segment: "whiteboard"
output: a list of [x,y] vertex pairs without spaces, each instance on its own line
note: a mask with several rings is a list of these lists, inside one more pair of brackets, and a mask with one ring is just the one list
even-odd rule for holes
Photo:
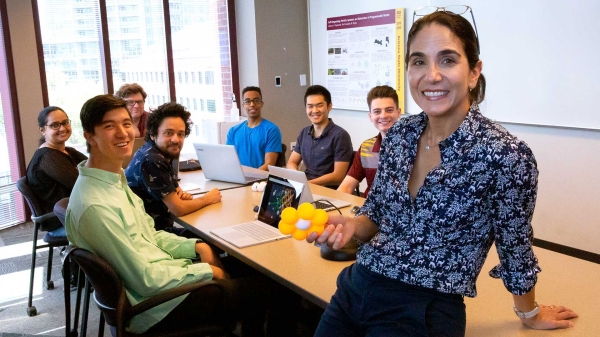
[[[480,39],[483,73],[487,81],[486,99],[481,107],[483,114],[499,122],[591,129],[600,129],[600,22],[597,18],[600,13],[600,1],[590,0],[571,1],[563,0],[542,1],[538,0],[504,0],[500,1],[478,0],[465,0],[458,3],[472,6]],[[326,22],[327,17],[402,7],[406,8],[406,34],[411,29],[413,9],[427,5],[438,6],[455,5],[457,1],[349,0],[308,0],[312,79],[314,84],[326,84],[326,61],[321,52],[327,45]],[[413,101],[406,87],[406,108],[408,113],[420,113],[420,109]]]

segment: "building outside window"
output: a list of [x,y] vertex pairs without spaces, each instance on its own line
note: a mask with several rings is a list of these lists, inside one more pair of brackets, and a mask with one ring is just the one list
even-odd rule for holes
[[[106,59],[110,59],[112,68],[112,86],[115,92],[125,82],[136,82],[142,86],[148,95],[156,95],[157,99],[148,99],[145,106],[149,110],[178,97],[180,103],[184,104],[183,97],[200,100],[199,93],[210,102],[207,106],[209,113],[204,109],[204,100],[200,101],[201,110],[191,109],[193,122],[200,126],[203,118],[216,119],[231,108],[232,80],[228,34],[222,34],[228,30],[227,11],[227,0],[169,0],[170,27],[172,46],[174,82],[169,84],[163,0],[144,0],[144,5],[133,4],[134,1],[105,0],[110,55],[103,54],[100,18],[100,0],[85,0],[76,3],[70,0],[37,0],[48,92],[49,103],[63,108],[72,117],[77,115],[83,103],[88,99],[106,90],[103,67]],[[79,118],[73,118],[73,133],[69,144],[79,149],[85,149]],[[209,90],[202,86],[203,82],[212,85]],[[177,97],[171,96],[173,86]],[[190,109],[190,103],[186,99],[185,104]]]

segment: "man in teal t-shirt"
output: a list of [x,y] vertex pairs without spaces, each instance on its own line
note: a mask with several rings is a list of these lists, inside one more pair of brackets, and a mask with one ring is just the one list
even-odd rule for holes
[[250,86],[243,89],[242,94],[243,98],[242,103],[248,115],[248,120],[241,123],[231,128],[227,135],[227,145],[234,145],[238,154],[241,164],[247,166],[264,170],[268,170],[268,165],[275,165],[279,154],[281,151],[282,137],[279,128],[273,123],[261,117],[261,110],[264,104],[260,87]]

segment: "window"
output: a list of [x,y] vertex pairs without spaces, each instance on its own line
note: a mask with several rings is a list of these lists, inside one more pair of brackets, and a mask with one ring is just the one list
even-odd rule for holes
[[[160,105],[158,97],[169,94],[169,86],[164,79],[164,73],[167,72],[165,27],[163,17],[163,0],[130,1],[106,0],[107,9],[107,18],[118,18],[115,22],[108,22],[108,28],[116,30],[114,34],[109,34],[109,41],[119,41],[114,49],[111,46],[111,60],[119,59],[119,68],[113,67],[113,85],[115,92],[126,82],[114,74],[126,70],[136,74],[135,78],[130,81],[141,85],[148,95],[157,95],[157,100],[146,100],[146,109],[153,109]],[[129,4],[133,2],[144,3],[144,6]],[[109,6],[113,8],[111,12],[108,11]],[[159,72],[162,76],[159,81]],[[48,1],[59,1],[57,0],[44,0]],[[181,0],[186,2],[191,0]]]
[[83,73],[85,79],[99,80],[99,74],[97,70],[84,70]]
[[[201,126],[201,118],[208,113],[203,101],[210,100],[206,107],[210,108],[211,120],[230,109],[232,92],[231,65],[237,58],[230,55],[228,27],[228,0],[146,0],[142,1],[88,0],[77,2],[70,0],[32,0],[38,3],[39,15],[36,19],[39,23],[45,60],[49,104],[64,107],[74,122],[70,145],[79,144],[83,147],[84,141],[77,115],[84,101],[110,88],[113,92],[126,82],[138,82],[150,96],[145,107],[152,110],[159,105],[176,99],[190,109],[200,90],[196,85],[209,84],[211,89],[203,92],[203,98],[192,116],[193,122]],[[106,8],[109,49],[102,48],[100,13],[100,5]],[[112,84],[106,83],[104,65],[108,59],[112,67]],[[164,23],[164,3],[168,3],[171,26],[167,30]],[[172,56],[167,54],[166,34],[170,34]],[[168,68],[167,60],[172,57],[172,69]],[[171,84],[169,74],[176,74]]]
[[213,85],[214,83],[214,72],[212,71],[206,71],[205,74],[205,83],[208,85]]
[[217,112],[216,111],[216,104],[215,100],[207,100],[207,111],[213,113]]
[[49,55],[49,56],[54,55],[57,53],[57,46],[54,44],[43,45],[44,56]]
[[193,100],[193,109],[196,110],[197,110],[197,100],[195,97]]

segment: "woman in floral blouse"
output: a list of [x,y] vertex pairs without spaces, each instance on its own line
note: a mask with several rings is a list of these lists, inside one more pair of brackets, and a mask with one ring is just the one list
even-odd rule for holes
[[[466,320],[463,296],[476,297],[476,281],[492,243],[496,245],[501,263],[490,272],[491,276],[501,278],[514,299],[516,313],[526,325],[536,329],[567,328],[573,324],[568,320],[578,315],[563,306],[547,306],[535,303],[535,286],[540,269],[532,249],[533,233],[531,223],[536,198],[538,173],[534,156],[527,145],[481,114],[478,107],[485,97],[485,84],[476,33],[466,18],[442,8],[433,8],[434,12],[414,22],[407,39],[406,65],[411,95],[424,112],[400,120],[391,128],[382,144],[378,172],[366,202],[354,219],[330,215],[328,229],[320,236],[311,232],[307,242],[325,243],[337,250],[353,238],[361,242],[356,263],[342,271],[337,280],[338,288],[321,319],[316,336],[342,335],[347,336],[464,336]],[[464,6],[464,14],[471,8]]]

